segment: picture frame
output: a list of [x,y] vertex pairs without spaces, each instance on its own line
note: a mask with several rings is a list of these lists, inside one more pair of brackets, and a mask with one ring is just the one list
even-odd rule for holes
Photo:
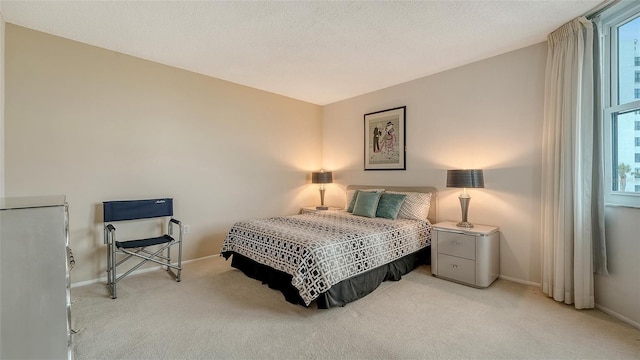
[[406,170],[406,106],[405,106],[369,113],[364,115],[364,170]]

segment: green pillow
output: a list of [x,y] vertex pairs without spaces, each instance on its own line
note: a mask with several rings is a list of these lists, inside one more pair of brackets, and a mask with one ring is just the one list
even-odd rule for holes
[[[380,193],[384,192],[385,189],[381,188],[375,188],[373,189],[361,189],[351,190],[347,191],[347,200],[349,200],[349,204],[347,204],[346,209],[347,212],[352,213],[354,208],[358,193],[363,192],[376,192]],[[349,198],[349,192],[353,190],[353,196],[352,194],[350,200]]]
[[376,212],[381,193],[373,192],[363,192],[358,192],[357,196],[353,211],[353,214],[361,216],[372,217],[372,218],[376,216]]
[[395,220],[406,197],[406,195],[402,194],[398,194],[382,193],[378,205],[376,212],[376,217],[380,217]]

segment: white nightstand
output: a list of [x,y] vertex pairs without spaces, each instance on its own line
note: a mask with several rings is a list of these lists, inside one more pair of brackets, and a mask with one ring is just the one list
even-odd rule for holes
[[435,232],[431,242],[431,270],[433,275],[441,278],[480,288],[488,287],[499,275],[499,251],[500,235],[498,226],[476,225],[472,228],[465,228],[457,227],[455,222],[441,222],[433,225]]
[[316,209],[316,206],[306,206],[301,208],[300,213],[301,214],[309,213],[313,213],[321,211],[329,211],[342,210],[342,208],[330,206],[329,205],[327,210],[322,210]]

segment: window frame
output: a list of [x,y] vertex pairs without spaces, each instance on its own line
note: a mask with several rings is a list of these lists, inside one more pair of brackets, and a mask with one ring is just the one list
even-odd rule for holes
[[604,139],[603,143],[604,147],[604,166],[605,174],[604,178],[605,192],[605,203],[612,205],[622,205],[640,208],[640,193],[615,191],[613,188],[614,175],[616,177],[615,181],[617,181],[618,171],[614,170],[613,157],[613,149],[615,145],[613,142],[613,124],[619,114],[623,114],[634,111],[640,110],[640,100],[621,105],[613,106],[604,110]]
[[[604,187],[605,205],[614,206],[624,206],[636,208],[640,208],[640,192],[623,192],[614,190],[613,181],[618,181],[618,173],[613,164],[613,151],[614,147],[613,128],[618,115],[640,110],[640,100],[636,99],[620,105],[618,77],[618,29],[633,20],[640,17],[640,9],[637,3],[632,1],[605,12],[600,16],[599,22],[603,46],[601,48],[601,59],[603,79],[603,85],[601,97],[603,106],[602,117],[604,164]],[[627,178],[634,178],[631,174]]]
[[631,21],[640,15],[637,3],[632,1],[605,13],[600,17],[599,24],[602,33],[601,38],[603,43],[601,56],[603,67],[603,106],[605,109],[612,106],[619,105],[618,86],[618,56],[617,51],[612,51],[611,44],[615,44],[617,50],[618,36],[617,29],[622,26]]

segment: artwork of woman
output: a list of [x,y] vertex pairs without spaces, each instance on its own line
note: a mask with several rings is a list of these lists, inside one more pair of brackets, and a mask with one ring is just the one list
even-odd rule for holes
[[393,127],[393,123],[389,121],[386,125],[385,130],[385,134],[383,140],[383,154],[384,154],[390,158],[391,158],[392,154],[393,154],[395,138],[395,131]]
[[405,140],[405,117],[406,107],[401,107],[365,114],[364,119],[364,130],[362,134],[364,135],[364,170],[406,170],[406,164],[405,155],[406,151]]
[[374,137],[373,138],[373,149],[374,153],[379,153],[380,151],[380,137],[382,134],[378,127],[375,127],[373,133]]

